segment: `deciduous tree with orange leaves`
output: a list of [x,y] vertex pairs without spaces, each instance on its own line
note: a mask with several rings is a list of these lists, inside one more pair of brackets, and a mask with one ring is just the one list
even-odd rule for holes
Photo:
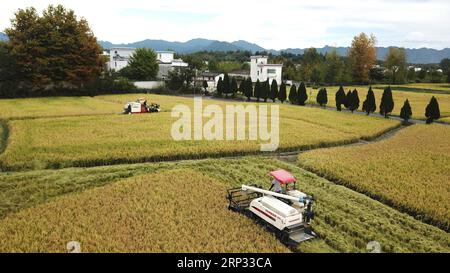
[[97,79],[101,73],[105,60],[101,57],[102,50],[90,28],[88,23],[84,18],[78,19],[73,10],[69,10],[61,5],[55,6],[50,5],[40,16],[34,8],[19,9],[11,21],[11,27],[5,30],[9,38],[10,53],[17,63],[18,68],[17,75],[20,84],[36,89],[66,87],[79,88],[92,81]]
[[376,38],[373,34],[369,36],[365,33],[361,33],[353,38],[351,47],[348,52],[348,56],[350,60],[352,68],[353,74],[353,81],[356,83],[369,83],[369,74],[370,70],[376,61],[376,47],[375,49],[376,42]]

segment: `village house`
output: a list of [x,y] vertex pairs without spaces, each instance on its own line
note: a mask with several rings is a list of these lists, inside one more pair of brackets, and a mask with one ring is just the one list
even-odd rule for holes
[[253,83],[258,80],[261,82],[268,80],[271,84],[273,80],[277,81],[278,85],[280,85],[282,81],[282,72],[283,64],[268,64],[268,56],[251,56],[250,68],[250,75]]
[[[185,67],[189,66],[181,59],[175,59],[174,57],[175,53],[171,51],[156,51],[157,59],[159,65],[158,78],[165,79],[168,75],[169,71],[176,68]],[[109,54],[109,61],[107,65],[109,69],[115,71],[119,71],[127,66],[130,58],[135,52],[135,48],[125,47],[116,47],[110,49]]]
[[196,86],[202,86],[204,80],[205,81],[206,81],[208,85],[207,91],[212,92],[214,92],[215,91],[220,78],[224,79],[224,75],[223,73],[207,72],[202,72],[196,79]]

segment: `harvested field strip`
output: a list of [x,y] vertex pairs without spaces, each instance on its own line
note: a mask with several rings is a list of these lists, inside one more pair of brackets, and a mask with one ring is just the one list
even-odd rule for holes
[[407,212],[426,222],[431,223],[449,231],[450,224],[450,128],[438,125],[414,125],[398,132],[395,136],[382,141],[365,145],[331,148],[305,152],[299,156],[299,165],[332,180],[350,187],[382,201],[399,209]]

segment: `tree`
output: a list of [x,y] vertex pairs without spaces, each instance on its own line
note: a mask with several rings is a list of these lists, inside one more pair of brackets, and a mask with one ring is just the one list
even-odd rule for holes
[[269,99],[270,91],[270,86],[269,79],[267,79],[262,85],[262,87],[261,92],[262,92],[261,96],[264,100],[264,102],[267,102],[268,97]]
[[285,82],[282,82],[280,86],[280,89],[278,95],[278,99],[282,102],[280,103],[284,103],[284,101],[285,101],[287,97],[287,93],[286,86]]
[[224,78],[222,82],[222,93],[224,93],[227,98],[229,93],[230,94],[231,93],[230,80],[229,75],[226,73],[225,72]]
[[378,82],[382,81],[385,77],[385,72],[383,68],[381,67],[372,67],[369,72],[369,77],[372,82],[374,81],[378,81]]
[[321,88],[318,93],[316,98],[316,102],[321,106],[323,106],[327,104],[328,100],[327,96],[327,92],[326,88]]
[[244,94],[247,98],[247,101],[250,101],[253,96],[253,85],[252,81],[250,77],[248,77],[241,85],[245,83],[244,88]]
[[304,83],[305,82],[301,82],[299,87],[298,90],[297,101],[299,105],[303,105],[304,107],[306,100],[307,102],[308,97],[306,87]]
[[217,92],[218,96],[222,96],[223,92],[223,82],[222,77],[219,77],[219,79],[217,85]]
[[400,116],[404,121],[405,123],[408,122],[408,121],[412,115],[412,112],[410,104],[408,100],[409,99],[406,99],[402,108],[401,109]]
[[291,89],[290,87],[289,100],[292,103],[290,104],[295,104],[297,101],[298,94],[297,93],[297,89],[295,84],[292,84]]
[[375,47],[376,43],[376,38],[372,34],[369,38],[365,33],[362,33],[357,36],[355,36],[352,42],[351,47],[348,52],[348,56],[350,60],[352,68],[353,74],[353,81],[357,83],[367,83],[369,80],[369,72],[375,63],[376,59],[376,51]]
[[157,61],[157,57],[155,53],[152,49],[144,48],[138,48],[130,58],[127,66],[120,71],[121,75],[128,78],[132,80],[141,81],[148,81],[155,80],[159,69],[159,66]]
[[444,58],[440,63],[440,67],[443,71],[443,72],[447,77],[447,82],[450,83],[450,59],[448,58]]
[[206,80],[204,80],[202,84],[203,87],[206,95],[207,92],[208,84]]
[[336,93],[335,97],[336,107],[337,111],[342,111],[342,107],[343,103],[345,106],[346,96],[346,95],[342,85],[341,85]]
[[375,98],[374,93],[371,86],[370,86],[364,102],[363,101],[363,105],[362,110],[367,113],[368,116],[371,113],[375,112],[376,108],[376,102]]
[[2,42],[0,40],[0,97],[13,97],[17,96],[16,92],[17,80],[19,79],[20,75],[17,74],[18,68],[14,58],[10,55],[11,48],[8,43]]
[[272,80],[271,88],[270,93],[270,97],[273,101],[274,102],[275,102],[277,97],[278,97],[278,85],[276,80]]
[[406,53],[404,48],[400,48],[390,47],[385,59],[385,65],[389,70],[392,76],[392,83],[395,84],[400,83],[404,83],[406,78],[407,70]]
[[261,97],[262,97],[262,91],[261,89],[262,87],[260,82],[258,78],[257,81],[255,85],[255,89],[254,93],[255,92],[254,96],[256,97],[257,101],[258,102],[259,102]]
[[316,67],[313,67],[311,75],[311,80],[313,83],[317,83],[321,81],[321,74],[318,66],[314,66]]
[[82,18],[78,20],[73,10],[67,10],[62,5],[54,6],[50,5],[40,17],[34,8],[20,9],[15,13],[15,17],[11,21],[11,27],[5,30],[9,39],[8,43],[11,48],[10,53],[17,66],[17,73],[20,77],[19,82],[26,85],[32,90],[43,89],[52,86],[61,87],[71,85],[77,88],[81,88],[87,83],[97,80],[103,69],[105,60],[102,56],[102,50],[97,41],[86,20]]
[[350,94],[349,103],[349,109],[352,113],[359,108],[360,102],[359,95],[358,97],[358,92],[355,88]]
[[431,99],[429,104],[427,105],[425,115],[427,119],[426,122],[427,124],[431,124],[434,120],[436,120],[440,118],[440,112],[439,105],[437,99],[433,96]]
[[342,76],[344,69],[344,65],[345,65],[342,59],[338,54],[335,48],[332,51],[327,53],[325,63],[324,62],[323,75],[324,81],[331,84],[339,82],[342,80]]
[[410,82],[415,82],[416,78],[416,74],[415,69],[416,68],[412,67],[408,69],[407,74],[407,81]]
[[380,106],[380,114],[385,116],[385,118],[388,118],[388,115],[393,111],[394,107],[394,103],[392,95],[392,91],[390,86],[388,86],[384,91],[382,95]]
[[350,90],[349,90],[346,95],[344,102],[344,106],[348,109],[350,108],[351,98],[352,91]]
[[[319,54],[315,48],[310,48],[306,50],[305,49],[304,55],[303,53],[300,69],[300,75],[302,80],[305,81],[312,81],[313,70],[319,65],[323,57]],[[317,76],[316,74],[315,77]]]
[[230,92],[233,98],[235,96],[238,90],[238,87],[237,82],[235,78],[236,77],[232,77],[230,88]]
[[192,70],[187,67],[182,67],[184,68],[178,68],[171,71],[169,71],[168,75],[167,82],[169,89],[174,90],[179,90],[183,87],[188,88],[190,85],[194,76],[194,74]]

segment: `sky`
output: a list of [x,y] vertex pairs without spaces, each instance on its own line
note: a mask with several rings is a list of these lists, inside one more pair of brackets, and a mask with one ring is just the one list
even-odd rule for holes
[[245,40],[259,45],[267,49],[277,49],[334,46],[349,46],[353,37],[361,32],[372,33],[377,36],[377,46],[398,46],[412,48],[428,47],[438,49],[450,47],[450,0],[316,0],[312,1],[294,0],[154,0],[147,1],[141,0],[60,0],[56,1],[42,0],[13,0],[0,3],[0,32],[8,27],[16,9],[33,6],[40,12],[49,5],[61,4],[75,11],[78,16],[86,18],[98,39],[118,43],[129,43],[147,39],[158,39],[183,42],[195,38],[203,38],[230,42],[238,40]]

